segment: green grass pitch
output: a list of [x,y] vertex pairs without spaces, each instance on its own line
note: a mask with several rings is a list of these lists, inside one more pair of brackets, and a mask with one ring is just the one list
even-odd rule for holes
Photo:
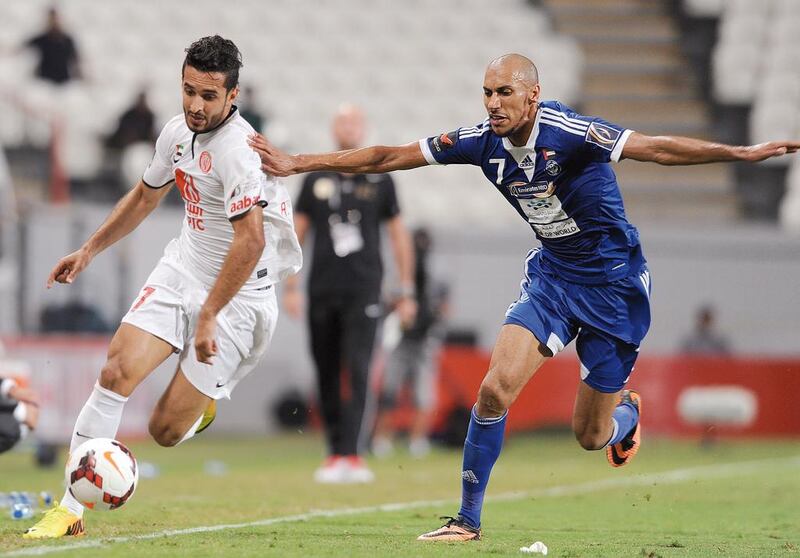
[[[568,436],[536,435],[511,437],[494,471],[483,516],[484,540],[466,544],[419,543],[415,536],[440,525],[439,515],[456,514],[461,452],[439,450],[423,461],[401,454],[387,461],[369,460],[378,477],[374,485],[320,486],[310,478],[321,457],[321,440],[313,434],[265,438],[223,439],[203,435],[178,448],[164,449],[145,442],[130,445],[139,460],[157,464],[162,472],[157,478],[141,480],[137,492],[125,508],[111,513],[86,512],[88,536],[43,542],[22,540],[19,533],[32,521],[16,521],[0,516],[0,558],[11,555],[98,556],[270,556],[283,557],[468,556],[472,555],[525,556],[518,549],[540,539],[549,547],[549,557],[618,557],[800,556],[800,443],[793,441],[721,443],[705,449],[694,443],[646,439],[634,463],[618,471],[608,466],[602,452],[584,452]],[[0,456],[0,491],[45,489],[61,494],[62,471],[35,469],[30,454],[16,452]],[[226,463],[227,473],[217,476],[206,474],[204,464],[212,459]],[[239,524],[216,530],[209,527]]]

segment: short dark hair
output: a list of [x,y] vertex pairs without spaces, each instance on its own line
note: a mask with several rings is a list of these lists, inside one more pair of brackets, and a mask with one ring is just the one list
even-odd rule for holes
[[185,51],[186,55],[183,65],[183,69],[187,65],[204,72],[217,72],[224,73],[226,77],[224,85],[228,92],[239,84],[239,70],[242,66],[242,57],[238,48],[231,40],[225,39],[217,35],[202,38],[192,43]]

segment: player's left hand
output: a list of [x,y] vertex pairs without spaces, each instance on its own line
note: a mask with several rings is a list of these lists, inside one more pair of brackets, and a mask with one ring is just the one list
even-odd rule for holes
[[775,157],[797,152],[800,148],[800,141],[774,141],[743,147],[743,153],[742,160],[753,162],[763,161],[769,158]]
[[211,358],[217,355],[218,349],[215,338],[216,326],[216,316],[206,314],[201,312],[197,325],[195,336],[195,348],[198,361],[207,364],[212,364]]
[[417,303],[413,297],[404,297],[399,299],[395,308],[403,328],[407,328],[413,325],[417,312]]
[[295,173],[294,157],[284,152],[273,145],[262,135],[258,133],[250,137],[249,142],[250,147],[259,155],[262,163],[261,167],[262,171],[271,175],[279,177],[284,177]]

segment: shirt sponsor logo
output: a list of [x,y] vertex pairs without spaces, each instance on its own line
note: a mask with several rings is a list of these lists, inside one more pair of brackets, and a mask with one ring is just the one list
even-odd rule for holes
[[538,236],[543,239],[552,239],[566,237],[580,232],[580,229],[572,217],[564,221],[560,221],[547,224],[532,224],[532,226]]
[[260,194],[252,197],[248,196],[243,197],[241,200],[232,202],[229,209],[229,214],[236,214],[244,211],[259,203],[260,201]]
[[175,171],[176,183],[183,198],[186,202],[196,204],[200,202],[201,198],[199,191],[196,186],[194,179],[191,175],[186,173],[182,169],[178,169]]
[[586,137],[586,141],[609,151],[612,151],[615,144],[621,133],[620,131],[609,126],[596,122],[592,122],[587,130]]
[[519,181],[513,183],[509,186],[509,190],[512,195],[519,198],[528,198],[532,197],[541,198],[545,198],[551,196],[555,190],[555,186],[553,182],[543,181],[537,181],[530,183]]
[[212,165],[212,159],[210,153],[207,151],[203,151],[200,156],[199,161],[199,165],[202,172],[207,174],[211,171]]
[[523,212],[527,217],[529,223],[536,225],[544,225],[565,220],[569,218],[562,206],[561,202],[555,194],[545,198],[530,198],[526,200],[517,200]]

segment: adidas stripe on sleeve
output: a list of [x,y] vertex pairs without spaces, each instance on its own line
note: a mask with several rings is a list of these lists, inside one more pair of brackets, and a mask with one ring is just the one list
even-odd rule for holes
[[432,165],[443,164],[466,164],[481,165],[480,157],[482,152],[482,139],[486,138],[488,133],[491,129],[487,120],[478,125],[470,127],[465,127],[446,133],[419,140],[421,150],[427,162]]

